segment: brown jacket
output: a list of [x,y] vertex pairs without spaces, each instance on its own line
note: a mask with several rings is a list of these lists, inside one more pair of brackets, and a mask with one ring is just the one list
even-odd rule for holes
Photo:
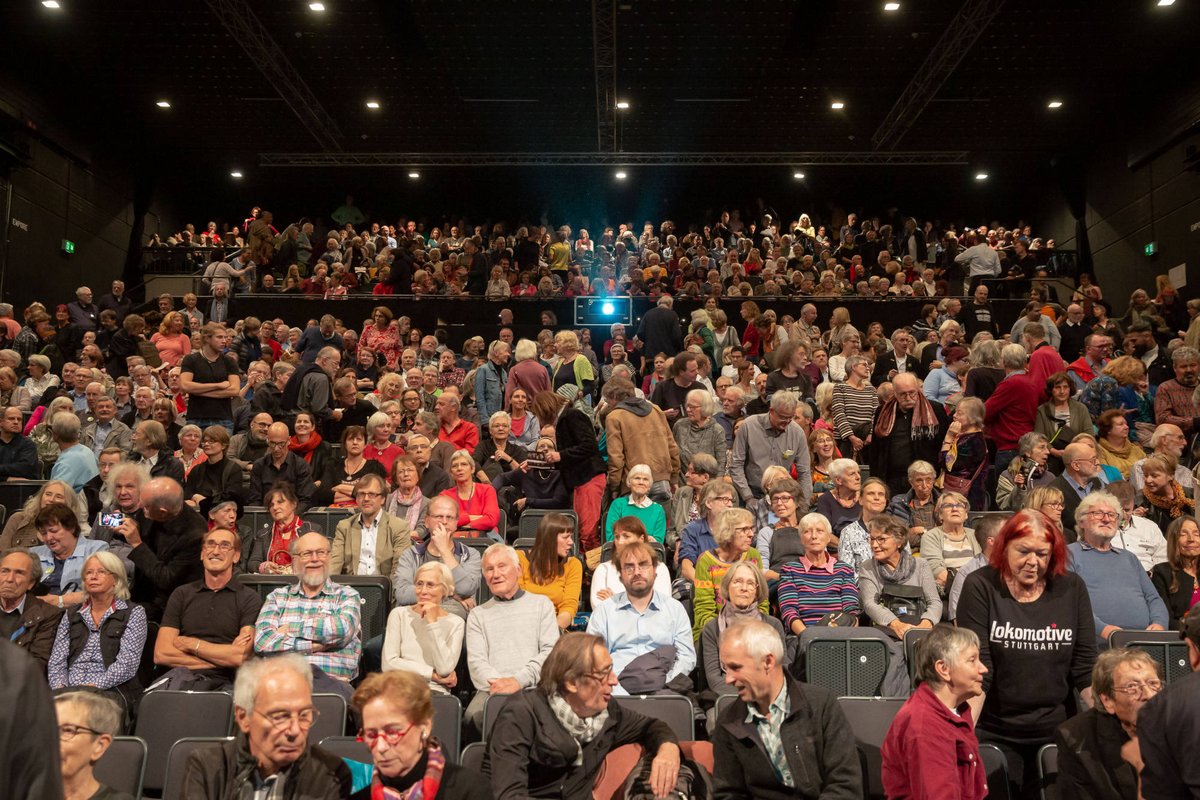
[[61,619],[64,611],[38,599],[31,594],[26,594],[24,610],[17,636],[13,639],[13,643],[24,649],[40,663],[43,672],[46,671]]
[[630,468],[643,463],[650,468],[655,482],[665,480],[678,485],[680,474],[679,450],[666,416],[662,410],[645,400],[630,398],[617,405],[608,415],[606,420],[608,465],[608,486],[619,494],[625,489],[624,480]]
[[[411,534],[407,521],[400,517],[393,516],[382,510],[375,542],[375,556],[376,574],[390,577],[396,560],[404,550],[412,545]],[[362,524],[362,515],[360,511],[338,523],[333,540],[330,561],[331,574],[357,574],[361,550]]]

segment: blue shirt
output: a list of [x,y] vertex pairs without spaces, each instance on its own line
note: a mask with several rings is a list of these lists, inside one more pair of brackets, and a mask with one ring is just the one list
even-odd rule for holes
[[84,446],[77,444],[61,452],[53,467],[50,477],[53,480],[59,480],[71,486],[77,492],[81,491],[84,485],[99,474],[97,455],[91,450]]
[[50,579],[52,575],[57,578],[57,590],[54,594],[82,591],[82,568],[88,557],[95,553],[109,549],[107,542],[81,537],[77,541],[74,552],[64,560],[60,569],[55,573],[55,557],[45,544],[30,549],[39,560],[43,571],[42,583],[52,588],[55,582]]
[[[613,669],[618,676],[631,661],[662,646],[675,645],[677,658],[666,680],[689,673],[696,666],[696,653],[688,614],[679,601],[655,591],[645,612],[639,614],[625,592],[620,592],[593,610],[586,632],[604,637],[613,660]],[[629,694],[619,685],[612,690],[615,695]]]
[[706,519],[700,518],[686,525],[681,533],[678,554],[678,559],[681,565],[684,559],[690,560],[694,564],[702,553],[715,548],[716,543]]
[[1089,591],[1097,638],[1106,625],[1114,625],[1120,628],[1144,630],[1151,624],[1157,624],[1166,629],[1170,621],[1165,604],[1136,557],[1128,551],[1115,548],[1100,551],[1081,540],[1068,545],[1069,568],[1083,579]]

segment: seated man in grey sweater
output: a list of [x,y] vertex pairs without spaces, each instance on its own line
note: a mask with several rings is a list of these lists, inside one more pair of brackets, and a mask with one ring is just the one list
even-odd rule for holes
[[511,694],[536,685],[540,676],[541,667],[560,635],[554,606],[546,596],[526,592],[519,587],[520,566],[516,551],[509,545],[495,544],[487,549],[482,558],[482,574],[493,596],[490,600],[472,609],[467,620],[465,638],[469,674],[477,692],[466,709],[465,720],[481,733],[484,708],[491,694]]
[[418,571],[426,562],[441,561],[450,569],[454,584],[454,594],[443,601],[442,608],[466,620],[469,612],[474,606],[474,598],[481,579],[481,562],[477,551],[452,537],[457,522],[459,510],[455,499],[438,495],[430,501],[427,507],[423,524],[429,535],[423,542],[417,542],[398,556],[392,575],[396,606],[414,605],[417,601],[414,583]]

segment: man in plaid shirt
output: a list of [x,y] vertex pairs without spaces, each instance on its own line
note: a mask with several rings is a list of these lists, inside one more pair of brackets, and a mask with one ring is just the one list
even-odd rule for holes
[[361,652],[360,595],[352,589],[330,580],[330,543],[323,534],[313,532],[294,539],[290,549],[298,579],[297,584],[276,589],[268,596],[257,619],[255,631],[255,652],[262,655],[295,651],[306,657],[313,670],[315,692],[336,692],[349,699],[353,691],[349,683],[357,674]]

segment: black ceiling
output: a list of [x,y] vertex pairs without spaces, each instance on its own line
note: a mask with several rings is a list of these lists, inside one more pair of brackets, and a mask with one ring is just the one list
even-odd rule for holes
[[[328,0],[323,15],[309,11],[308,0],[249,0],[250,7],[340,132],[340,147],[349,152],[585,152],[598,148],[591,2],[575,0]],[[616,90],[633,108],[618,113],[620,148],[630,152],[870,150],[872,136],[957,14],[963,0],[904,0],[901,12],[886,15],[876,0],[724,0],[617,0]],[[5,0],[0,16],[6,42],[5,68],[66,112],[75,110],[123,144],[162,143],[190,162],[253,164],[259,152],[313,152],[322,148],[204,0],[61,0],[62,11],[48,11],[39,0]],[[1151,0],[1008,0],[897,146],[902,150],[968,150],[974,159],[1065,150],[1127,123],[1157,86],[1195,77],[1191,38],[1200,27],[1199,2],[1184,0],[1164,9]],[[1066,104],[1054,113],[1045,108],[1052,96]],[[161,96],[173,103],[167,112],[154,107]],[[368,97],[382,103],[378,112],[364,108]],[[834,98],[847,104],[842,112],[829,109]]]

